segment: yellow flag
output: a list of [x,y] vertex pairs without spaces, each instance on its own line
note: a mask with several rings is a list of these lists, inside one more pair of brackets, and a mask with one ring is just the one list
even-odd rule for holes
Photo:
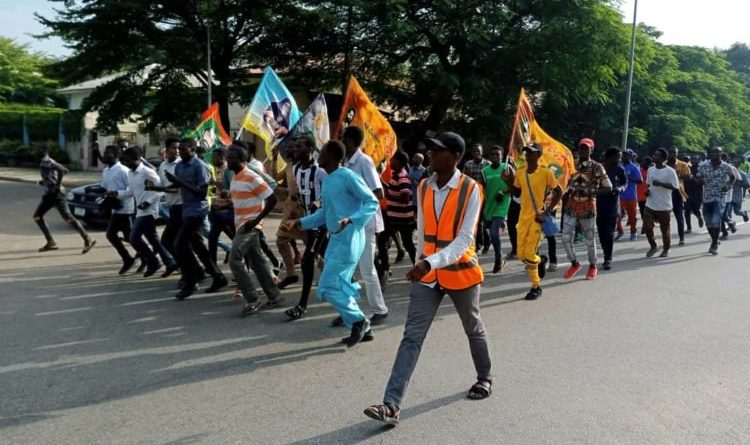
[[509,155],[515,162],[517,169],[525,165],[525,159],[522,148],[531,143],[539,144],[544,150],[540,159],[540,164],[551,169],[561,186],[565,191],[571,174],[575,173],[575,165],[571,151],[563,144],[549,136],[539,125],[534,116],[531,104],[523,88],[520,94],[518,106],[508,150]]
[[371,157],[376,166],[389,160],[397,148],[396,134],[388,121],[371,101],[356,79],[351,76],[344,97],[340,116],[333,134],[340,139],[345,127],[355,125],[361,127],[364,131],[365,136],[362,149],[364,153]]

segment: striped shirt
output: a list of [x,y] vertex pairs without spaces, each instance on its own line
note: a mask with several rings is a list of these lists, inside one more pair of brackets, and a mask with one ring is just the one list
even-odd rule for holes
[[264,200],[273,194],[272,190],[262,179],[259,175],[246,166],[233,177],[230,187],[230,193],[234,208],[235,222],[235,227],[238,229],[247,222],[255,219],[263,211],[264,205]]
[[385,195],[387,203],[387,214],[389,222],[395,224],[412,224],[414,221],[414,211],[412,197],[411,179],[405,168],[400,171],[393,174],[388,184]]

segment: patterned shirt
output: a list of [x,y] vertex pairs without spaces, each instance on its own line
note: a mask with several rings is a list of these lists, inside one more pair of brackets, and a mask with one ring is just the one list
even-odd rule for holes
[[483,175],[483,171],[486,166],[490,165],[490,161],[483,159],[480,161],[475,161],[473,158],[465,163],[463,173],[470,177],[482,185],[484,179]]
[[273,190],[260,178],[262,177],[246,166],[236,174],[232,180],[230,187],[230,193],[234,208],[235,222],[235,227],[238,229],[246,223],[255,219],[264,209],[264,201],[273,194]]
[[603,166],[599,163],[592,160],[576,161],[576,172],[571,177],[569,182],[568,199],[564,209],[567,214],[577,218],[590,218],[596,216],[596,195],[601,188],[611,188],[612,185]]
[[406,225],[414,223],[414,209],[412,203],[412,198],[411,179],[405,168],[400,171],[393,174],[388,184],[385,195],[387,203],[387,214],[389,223],[399,225]]
[[40,162],[41,185],[45,187],[45,194],[53,194],[59,192],[64,192],[64,188],[62,185],[62,177],[68,170],[47,155]]
[[711,162],[705,162],[699,166],[697,177],[703,179],[703,202],[710,202],[723,201],[725,194],[724,188],[728,186],[732,177],[734,176],[730,165],[724,162],[715,167]]

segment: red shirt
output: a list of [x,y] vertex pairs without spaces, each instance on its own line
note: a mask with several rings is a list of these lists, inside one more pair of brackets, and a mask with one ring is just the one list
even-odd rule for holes
[[648,170],[640,167],[641,174],[643,181],[637,185],[636,190],[637,188],[637,200],[640,202],[645,202],[647,199],[646,192],[648,188],[647,179],[648,174]]

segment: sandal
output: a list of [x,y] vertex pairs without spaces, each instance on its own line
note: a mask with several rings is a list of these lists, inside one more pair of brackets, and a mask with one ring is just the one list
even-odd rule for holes
[[492,380],[487,378],[483,379],[478,379],[476,383],[471,387],[467,395],[468,399],[479,400],[488,398],[492,393]]
[[57,250],[59,249],[57,245],[55,244],[48,244],[50,243],[46,244],[42,247],[38,249],[38,252],[43,252]]
[[383,422],[389,425],[396,425],[399,423],[400,409],[391,405],[385,404],[383,405],[372,405],[364,410],[364,414],[369,418]]
[[286,310],[285,313],[291,320],[296,320],[305,317],[307,309],[306,307],[299,305],[298,305],[294,307]]

